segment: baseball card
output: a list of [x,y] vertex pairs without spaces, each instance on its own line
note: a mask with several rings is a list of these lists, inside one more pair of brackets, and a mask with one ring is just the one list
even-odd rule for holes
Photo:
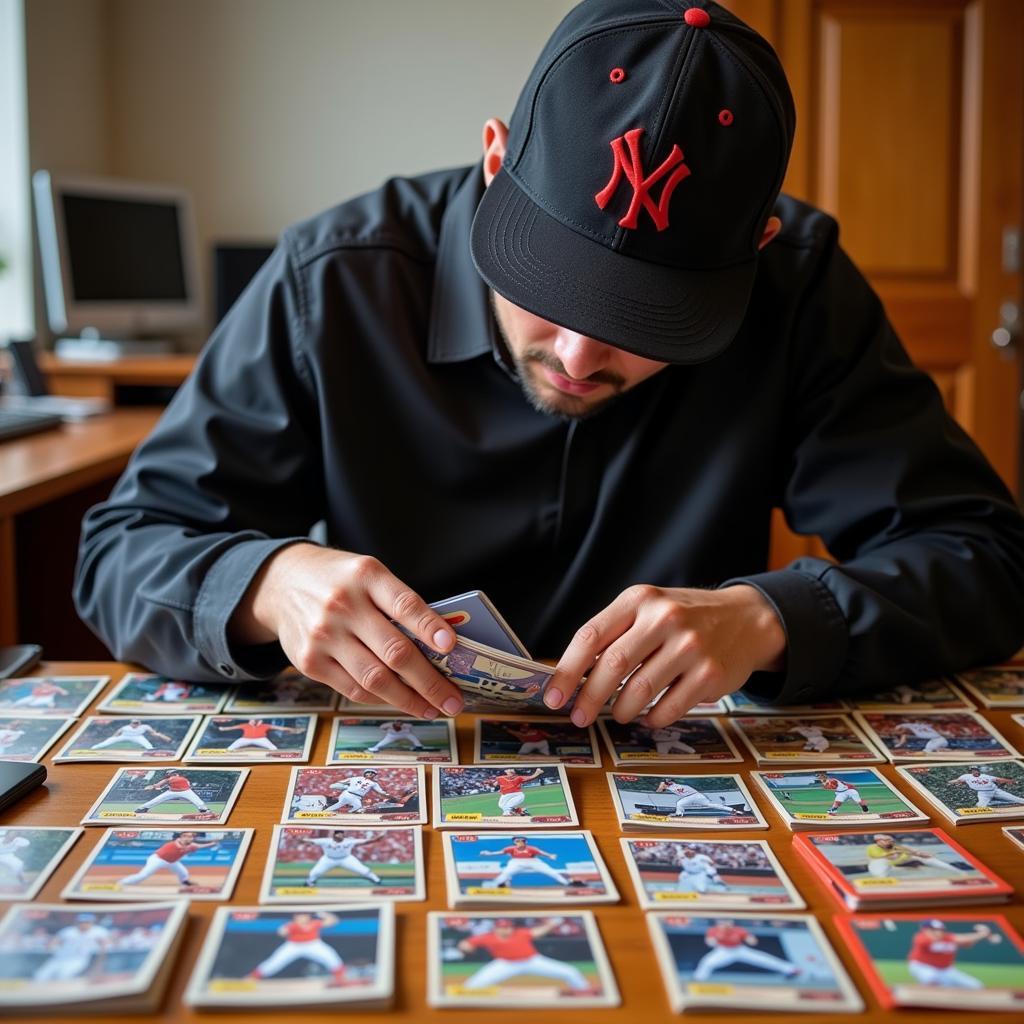
[[591,904],[618,902],[619,896],[590,831],[534,832],[524,835],[513,832],[455,832],[443,834],[445,862],[449,907],[565,903]]
[[780,910],[803,909],[806,905],[765,840],[711,840],[622,837],[620,842],[641,909],[660,910],[672,907],[721,910],[743,909]]
[[466,827],[492,829],[530,829],[579,824],[565,768],[560,764],[537,765],[531,763],[489,767],[437,766],[433,772],[433,824],[435,828]]
[[328,751],[327,764],[337,764],[369,762],[385,764],[432,763],[458,764],[457,744],[454,719],[442,717],[432,720],[396,716],[376,717],[339,717],[334,717]]
[[187,715],[216,713],[222,709],[231,688],[222,685],[194,683],[154,674],[127,673],[113,688],[96,709],[107,714],[124,714],[150,716],[159,715]]
[[427,1002],[433,1007],[555,1008],[614,1007],[621,1001],[592,911],[581,911],[567,915],[544,915],[513,912],[500,916],[488,912],[428,913],[428,975]]
[[263,717],[227,716],[209,716],[205,718],[183,760],[190,763],[270,763],[289,762],[296,763],[308,761],[318,715],[289,713]]
[[150,823],[188,826],[225,824],[250,769],[225,768],[219,769],[122,767],[116,771],[111,781],[82,820],[82,825],[106,825],[116,823]]
[[159,1007],[188,910],[186,902],[177,901],[143,904],[104,904],[85,910],[68,905],[27,903],[12,906],[0,924],[0,1000],[6,1013],[17,1007],[38,1012],[51,1007],[78,1012],[144,1012]]
[[267,907],[220,907],[214,917],[184,995],[184,1004],[195,1007],[255,1009],[343,1004],[348,1008],[384,1008],[392,1002],[394,991],[394,905],[386,902],[356,905]]
[[1024,708],[1024,664],[1006,664],[957,674],[957,681],[987,708]]
[[78,717],[108,682],[109,676],[40,677],[0,679],[0,713],[9,713],[22,717],[29,716]]
[[991,1011],[1019,1012],[1024,1004],[1024,941],[1003,915],[931,914],[879,914],[836,917],[835,922],[883,1009],[922,1007],[944,1010],[962,1008],[968,1014]]
[[931,711],[927,712],[856,712],[855,717],[875,743],[893,763],[927,760],[936,761],[976,761],[980,759],[1021,756],[981,715],[973,711]]
[[973,764],[953,763],[901,766],[896,769],[903,778],[927,797],[945,817],[957,825],[978,821],[1016,819],[1024,819],[1024,762],[1013,760],[997,760]]
[[[728,713],[728,707],[724,698],[712,701],[703,701],[696,704],[685,713],[688,715],[703,716],[710,715],[724,715]],[[667,691],[663,691],[658,696],[659,700]],[[654,700],[650,706],[652,707],[658,702]]]
[[638,720],[621,724],[609,716],[599,716],[597,723],[614,765],[636,764],[642,762],[669,763],[712,762],[729,763],[743,760],[723,727],[714,717],[685,717],[663,727],[652,727]]
[[254,829],[227,829],[109,828],[62,892],[60,898],[71,900],[147,900],[183,897],[195,900],[229,900],[253,835]]
[[836,764],[848,762],[865,763],[879,763],[885,760],[847,715],[819,716],[755,716],[735,717],[730,721],[758,764]]
[[857,698],[853,704],[854,709],[862,711],[909,711],[955,709],[973,710],[975,706],[952,682],[942,677],[913,684],[899,684],[883,691]]
[[751,777],[768,798],[779,816],[792,831],[822,827],[826,828],[871,826],[876,823],[886,825],[928,823],[928,817],[901,795],[874,767],[808,770],[806,769],[787,771],[753,771]]
[[53,872],[84,830],[79,827],[56,827],[48,826],[14,827],[0,827],[0,901],[33,900]]
[[188,741],[199,725],[200,716],[136,718],[105,716],[90,716],[83,721],[54,758],[54,762],[138,762],[179,761]]
[[473,762],[479,764],[510,764],[535,762],[558,763],[573,767],[602,767],[593,726],[582,728],[574,725],[567,716],[555,716],[533,719],[511,716],[476,717],[474,729],[474,747]]
[[847,711],[850,705],[845,700],[825,701],[781,706],[760,701],[740,690],[725,696],[724,701],[729,714],[756,715],[769,715],[778,716],[782,711],[787,715],[817,714]]
[[431,604],[460,636],[502,652],[530,659],[529,652],[483,591],[473,591],[435,602]]
[[647,914],[647,921],[672,1010],[766,1010],[828,1014],[861,1012],[864,1007],[860,996],[828,942],[817,920],[809,913],[770,917],[749,913],[712,914],[669,912]]
[[852,911],[867,906],[905,907],[961,903],[1003,902],[1013,892],[1012,888],[938,828],[923,828],[914,830],[827,832],[802,833],[794,837],[794,848],[812,865],[816,874],[826,882],[831,893]]
[[627,830],[652,828],[726,830],[766,829],[768,826],[739,775],[676,775],[608,773],[608,783],[620,825]]
[[1024,827],[1020,826],[1004,826],[1001,830],[1006,837],[1020,849],[1024,852]]
[[418,901],[425,899],[425,889],[421,827],[415,826],[374,829],[275,825],[259,897],[260,904],[350,902],[356,900]]
[[291,669],[268,681],[243,683],[232,690],[222,710],[228,714],[248,715],[252,713],[273,714],[292,711],[301,712],[332,712],[338,707],[340,694],[325,684],[310,679]]
[[373,765],[361,766],[293,768],[285,800],[282,820],[285,824],[366,826],[400,824],[405,825],[426,824],[425,767],[421,764],[411,765]]
[[0,760],[27,762],[38,762],[42,756],[66,730],[74,724],[75,719],[47,717],[21,717],[14,715],[0,715]]

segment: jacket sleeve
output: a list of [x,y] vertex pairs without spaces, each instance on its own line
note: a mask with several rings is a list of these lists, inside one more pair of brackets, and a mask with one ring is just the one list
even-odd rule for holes
[[933,380],[914,367],[887,319],[880,300],[834,239],[796,317],[791,356],[796,387],[789,393],[787,463],[780,466],[780,501],[790,527],[800,534],[819,535],[837,562],[804,556],[783,569],[732,580],[755,585],[778,610],[788,637],[788,662],[785,674],[753,676],[746,690],[781,704],[835,698],[1006,659],[1024,643],[1024,519],[992,467],[947,413]]
[[217,330],[155,428],[135,453],[108,500],[90,509],[83,522],[73,596],[80,616],[119,659],[141,663],[156,672],[199,681],[264,678],[280,670],[287,663],[278,643],[234,650],[227,637],[227,623],[257,570],[271,553],[293,541],[304,540],[323,503],[315,394],[302,353],[301,296],[285,244],[278,247]]

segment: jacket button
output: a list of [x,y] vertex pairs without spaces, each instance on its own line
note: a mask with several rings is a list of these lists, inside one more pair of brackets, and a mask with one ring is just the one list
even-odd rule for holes
[[232,678],[235,674],[235,670],[230,664],[222,663],[217,666],[218,670],[224,675]]

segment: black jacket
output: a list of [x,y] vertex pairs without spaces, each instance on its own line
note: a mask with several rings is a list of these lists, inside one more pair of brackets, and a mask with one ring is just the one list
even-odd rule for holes
[[[375,556],[429,601],[477,587],[487,592],[536,655],[558,657],[577,627],[630,584],[712,587],[743,578],[761,589],[782,616],[790,647],[786,677],[755,677],[749,688],[784,702],[846,694],[1004,658],[1024,642],[1024,522],[996,474],[945,411],[933,381],[911,365],[874,292],[841,249],[834,219],[786,195],[776,205],[784,230],[761,254],[753,296],[741,331],[726,353],[702,365],[666,368],[587,421],[567,422],[533,411],[500,354],[487,292],[470,259],[467,233],[483,186],[479,165],[397,180],[286,231],[274,254],[210,340],[192,373],[107,500],[87,513],[74,591],[80,614],[119,657],[191,680],[266,677],[285,663],[279,645],[235,650],[225,626],[249,582],[267,556],[324,519],[329,544]],[[821,535],[839,564],[804,557],[781,571],[766,572],[771,510],[777,505],[797,532]]]

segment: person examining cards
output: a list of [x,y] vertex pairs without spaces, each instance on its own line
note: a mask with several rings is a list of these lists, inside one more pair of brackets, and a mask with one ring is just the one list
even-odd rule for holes
[[[795,133],[795,102],[774,49],[718,4],[684,8],[659,0],[584,0],[561,21],[524,86],[509,123],[491,116],[482,127],[481,160],[471,166],[400,178],[292,227],[205,347],[197,365],[110,495],[85,516],[73,595],[80,614],[119,659],[193,681],[268,679],[289,663],[356,702],[389,704],[418,719],[459,713],[464,698],[409,637],[443,655],[456,642],[452,627],[426,603],[462,589],[486,589],[535,654],[559,659],[543,699],[586,727],[618,690],[612,714],[623,723],[644,712],[655,727],[741,688],[763,702],[808,704],[1005,660],[1024,643],[1024,519],[994,469],[946,411],[938,387],[912,364],[873,289],[842,248],[835,219],[781,191]],[[778,506],[796,532],[820,536],[836,561],[808,556],[769,571],[770,516]],[[308,535],[322,521],[325,543]]]

